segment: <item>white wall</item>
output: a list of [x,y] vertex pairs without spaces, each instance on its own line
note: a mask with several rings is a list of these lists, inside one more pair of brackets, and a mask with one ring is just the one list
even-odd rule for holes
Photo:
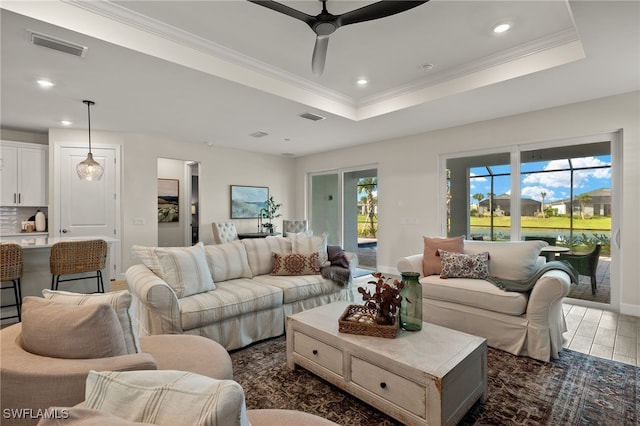
[[189,186],[185,181],[185,169],[186,165],[185,161],[160,158],[158,160],[158,173],[157,177],[160,179],[173,179],[178,180],[179,196],[180,201],[179,210],[178,222],[168,222],[158,223],[158,247],[170,247],[183,246],[187,245],[185,241],[186,232],[185,227],[190,225],[191,221],[191,212],[185,208],[187,205],[185,201],[188,197],[187,190]]
[[[122,236],[123,272],[136,261],[131,259],[129,254],[132,245],[157,246],[157,158],[199,161],[199,186],[200,240],[206,244],[213,244],[213,238],[210,222],[230,220],[230,185],[245,185],[268,186],[276,201],[283,204],[281,211],[284,217],[273,220],[281,230],[281,219],[289,217],[289,212],[294,212],[294,191],[292,183],[294,174],[294,159],[288,157],[272,156],[231,149],[212,147],[202,144],[188,143],[154,137],[148,135],[128,134],[124,137],[123,152],[122,183]],[[257,219],[234,219],[240,232],[257,232]],[[145,225],[133,224],[136,218],[144,219]]]
[[625,94],[472,124],[305,157],[297,159],[295,180],[297,194],[296,205],[297,211],[304,212],[306,173],[325,169],[327,164],[339,168],[378,163],[378,219],[381,224],[378,237],[378,270],[394,273],[398,258],[423,251],[422,235],[441,235],[439,211],[439,157],[446,154],[572,138],[623,129],[622,228],[620,309],[624,313],[640,316],[640,287],[637,282],[638,244],[640,240],[640,222],[638,218],[640,210],[640,92]]

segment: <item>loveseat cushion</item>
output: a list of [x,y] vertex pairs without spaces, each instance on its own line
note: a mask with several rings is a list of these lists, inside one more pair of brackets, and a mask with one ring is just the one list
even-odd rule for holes
[[439,300],[478,308],[510,315],[523,315],[526,311],[528,300],[528,294],[524,293],[503,291],[490,282],[481,279],[457,278],[442,279],[438,276],[432,275],[419,279],[422,286],[424,298]]
[[489,276],[507,280],[524,280],[532,276],[536,270],[536,266],[541,249],[549,244],[544,241],[529,241],[489,242],[470,240],[464,240],[464,252],[478,253],[485,252],[489,252]]
[[249,266],[245,245],[239,240],[235,240],[227,243],[204,246],[207,259],[213,278],[214,282],[226,281],[231,279],[242,278],[252,278],[252,272]]
[[292,252],[291,240],[280,236],[270,236],[265,238],[245,239],[240,241],[245,245],[248,261],[253,276],[272,273],[274,260],[272,255],[273,251],[282,254],[288,254]]
[[182,326],[184,330],[189,330],[204,326],[248,313],[274,308],[282,305],[283,301],[282,292],[279,288],[254,282],[252,279],[242,278],[220,282],[219,281],[215,290],[190,296],[179,300],[180,305]]
[[344,288],[331,280],[323,278],[320,274],[316,275],[282,276],[262,275],[254,277],[253,280],[259,283],[278,288],[284,293],[284,304],[307,299],[322,295],[331,294]]

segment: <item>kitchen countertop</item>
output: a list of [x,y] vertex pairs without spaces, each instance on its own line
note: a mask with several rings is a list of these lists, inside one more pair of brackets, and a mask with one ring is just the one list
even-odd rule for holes
[[120,241],[114,238],[102,236],[67,237],[50,237],[46,234],[28,233],[28,235],[12,236],[4,236],[0,237],[0,243],[15,243],[20,245],[24,249],[45,248],[49,248],[58,242],[67,241],[77,241],[99,239],[105,240],[108,244],[117,243]]

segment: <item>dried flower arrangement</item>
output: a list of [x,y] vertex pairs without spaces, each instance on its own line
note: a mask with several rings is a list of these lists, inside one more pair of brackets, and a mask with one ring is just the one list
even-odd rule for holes
[[384,277],[379,271],[371,275],[377,280],[367,282],[370,284],[375,284],[375,291],[372,293],[363,287],[359,287],[358,291],[362,296],[365,302],[364,306],[376,310],[377,314],[375,320],[378,324],[385,325],[393,324],[396,313],[400,308],[402,297],[400,293],[404,285],[400,280]]

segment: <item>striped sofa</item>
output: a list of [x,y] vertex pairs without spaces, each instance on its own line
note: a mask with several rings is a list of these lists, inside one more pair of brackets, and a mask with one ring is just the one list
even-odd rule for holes
[[[351,293],[349,287],[324,278],[318,273],[307,275],[271,275],[274,268],[274,252],[283,255],[292,254],[292,239],[278,236],[271,236],[263,239],[250,239],[236,240],[222,244],[203,246],[200,242],[197,246],[182,249],[190,256],[200,256],[199,249],[204,252],[206,267],[196,262],[192,269],[203,270],[207,268],[213,282],[188,289],[198,277],[184,278],[187,271],[161,273],[150,257],[167,255],[159,248],[138,249],[138,256],[144,263],[131,266],[126,273],[127,283],[133,296],[139,335],[174,334],[186,334],[199,335],[215,340],[229,350],[245,346],[253,342],[283,334],[287,315],[339,300],[348,300]],[[346,253],[351,271],[357,266],[357,256],[352,253]],[[179,287],[170,281],[182,278],[187,287]]]

